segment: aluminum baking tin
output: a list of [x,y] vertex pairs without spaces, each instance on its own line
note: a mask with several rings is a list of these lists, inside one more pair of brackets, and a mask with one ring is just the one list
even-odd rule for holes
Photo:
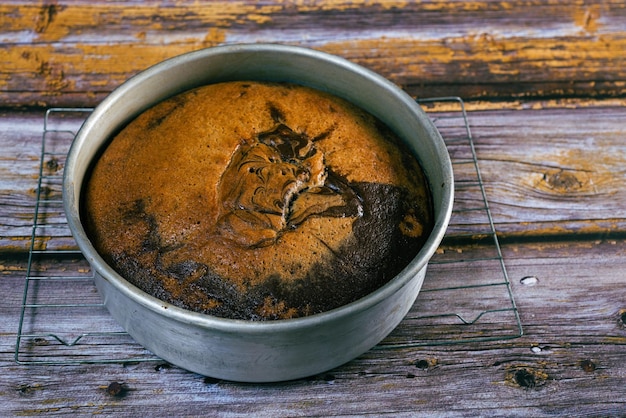
[[[134,76],[115,90],[98,106],[81,127],[69,151],[64,174],[63,199],[69,226],[79,247],[94,270],[95,283],[109,312],[136,341],[161,358],[182,368],[214,378],[250,382],[268,382],[295,379],[321,373],[354,359],[380,342],[400,323],[415,301],[423,282],[428,263],[443,238],[451,215],[454,191],[452,167],[446,147],[438,131],[417,103],[397,86],[383,77],[343,58],[307,48],[269,44],[246,44],[222,46],[200,50],[166,60]],[[233,80],[277,81],[297,83],[326,91],[348,100],[376,116],[396,132],[421,163],[430,185],[433,198],[435,221],[433,230],[422,249],[407,267],[385,285],[357,301],[330,311],[302,318],[262,322],[219,318],[178,308],[153,297],[132,285],[112,269],[95,250],[83,227],[80,212],[82,186],[94,160],[116,132],[143,111],[166,98],[202,85]]]

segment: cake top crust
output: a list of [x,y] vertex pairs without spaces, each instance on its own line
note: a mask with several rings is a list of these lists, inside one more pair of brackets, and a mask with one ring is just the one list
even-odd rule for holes
[[419,164],[386,126],[363,110],[332,95],[294,84],[242,81],[208,85],[174,96],[139,115],[113,138],[95,164],[85,190],[84,211],[87,230],[98,251],[125,278],[153,296],[190,310],[226,317],[253,319],[283,319],[321,312],[358,299],[391,279],[415,256],[433,226],[428,187]]

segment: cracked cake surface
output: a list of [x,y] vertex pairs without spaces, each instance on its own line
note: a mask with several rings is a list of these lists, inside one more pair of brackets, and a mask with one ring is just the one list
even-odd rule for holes
[[95,163],[85,188],[82,210],[86,229],[99,254],[125,279],[151,295],[185,309],[228,318],[262,320],[299,317],[330,310],[361,298],[393,278],[415,257],[432,228],[432,210],[428,186],[418,162],[385,125],[361,109],[333,95],[295,84],[256,82],[225,82],[197,88],[166,100],[145,111],[114,136]]

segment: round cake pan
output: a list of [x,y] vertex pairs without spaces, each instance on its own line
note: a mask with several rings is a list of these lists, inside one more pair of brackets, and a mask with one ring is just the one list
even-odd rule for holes
[[[390,81],[360,66],[339,57],[306,48],[268,44],[222,46],[192,52],[164,61],[134,76],[115,90],[98,106],[81,127],[69,152],[64,173],[63,200],[69,226],[81,250],[94,270],[95,283],[109,312],[136,341],[161,358],[184,369],[215,378],[249,382],[266,382],[296,379],[320,373],[350,361],[379,343],[399,324],[414,303],[422,285],[428,263],[443,237],[450,218],[453,201],[453,178],[451,162],[442,138],[428,117],[413,99]],[[285,81],[310,86],[342,97],[375,115],[399,135],[421,163],[429,183],[433,199],[435,222],[433,230],[423,248],[405,269],[381,288],[355,302],[327,312],[302,318],[261,322],[218,318],[181,309],[150,296],[132,285],[111,268],[96,251],[86,233],[81,220],[81,192],[92,163],[117,131],[144,110],[169,97],[198,86],[233,80]]]

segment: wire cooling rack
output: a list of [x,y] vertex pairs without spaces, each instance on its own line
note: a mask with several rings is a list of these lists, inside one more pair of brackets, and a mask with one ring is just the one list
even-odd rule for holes
[[376,349],[396,348],[513,339],[523,335],[523,328],[513,294],[479,167],[476,151],[464,102],[459,97],[444,97],[417,100],[428,111],[440,107],[447,108],[446,112],[428,112],[444,139],[452,161],[455,183],[455,197],[451,220],[444,239],[429,264],[428,271],[417,301],[403,321]]
[[[41,147],[40,164],[29,256],[15,348],[15,361],[19,364],[68,364],[144,362],[161,360],[135,342],[110,316],[103,304],[93,282],[93,272],[73,240],[64,215],[62,200],[62,175],[66,155],[78,129],[92,108],[52,108],[45,113]],[[429,265],[425,281],[416,303],[404,320],[376,349],[388,349],[518,338],[523,332],[484,187],[464,104],[459,97],[420,100],[444,138],[453,163],[455,178],[455,200],[452,218],[444,240]],[[430,110],[441,105],[446,108],[445,112]]]

